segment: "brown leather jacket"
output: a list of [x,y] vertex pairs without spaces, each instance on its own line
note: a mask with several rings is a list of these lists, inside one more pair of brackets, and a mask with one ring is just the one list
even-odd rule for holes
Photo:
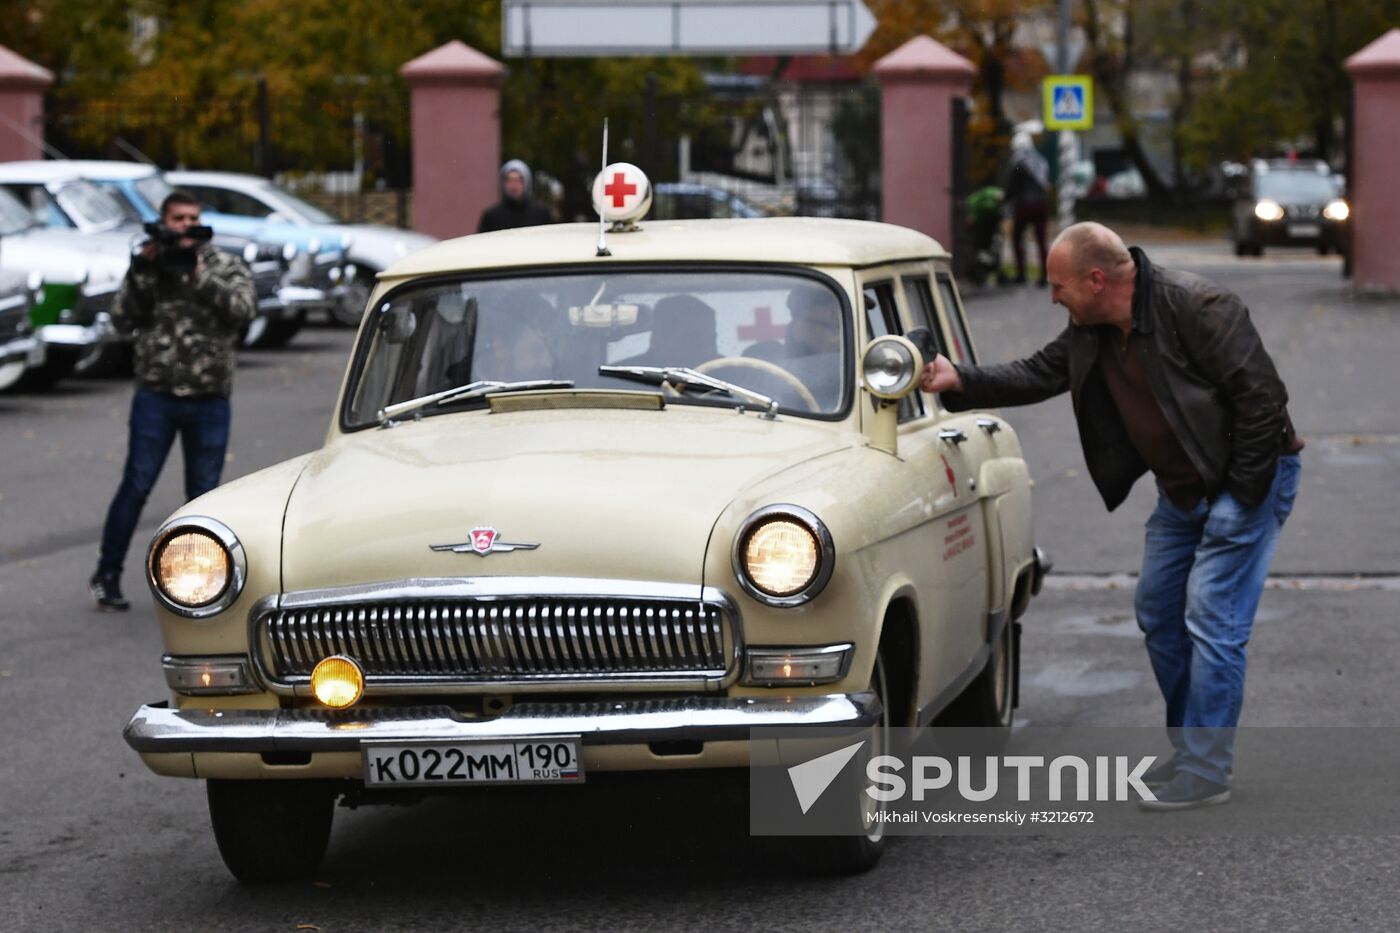
[[[1196,275],[1155,267],[1140,249],[1131,248],[1138,272],[1133,301],[1133,330],[1149,338],[1139,345],[1155,399],[1200,475],[1212,501],[1224,489],[1248,507],[1263,501],[1271,487],[1279,455],[1293,446],[1294,431],[1286,409],[1287,392],[1239,296]],[[999,365],[957,367],[965,386],[962,393],[943,393],[943,405],[952,411],[1031,404],[1070,390],[1088,470],[1110,511],[1119,506],[1147,467],[1130,441],[1099,368],[1098,328],[1070,325],[1052,342],[1027,359]]]

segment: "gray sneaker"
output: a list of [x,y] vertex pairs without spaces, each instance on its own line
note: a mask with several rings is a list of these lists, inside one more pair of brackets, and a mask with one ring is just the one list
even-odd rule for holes
[[1178,773],[1175,756],[1160,761],[1142,775],[1140,782],[1149,788],[1154,789],[1167,786]]
[[1230,800],[1230,790],[1228,785],[1218,784],[1207,780],[1187,771],[1180,771],[1165,787],[1154,791],[1155,800],[1138,800],[1138,807],[1152,811],[1170,811],[1223,804]]

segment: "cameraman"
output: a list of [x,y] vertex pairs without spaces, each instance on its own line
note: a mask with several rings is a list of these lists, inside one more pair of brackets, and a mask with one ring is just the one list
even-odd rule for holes
[[122,480],[106,516],[98,566],[88,585],[100,610],[121,612],[130,608],[119,587],[122,568],[141,511],[178,433],[181,437],[187,500],[218,486],[228,440],[235,347],[242,328],[256,316],[256,298],[249,268],[239,259],[212,246],[209,228],[200,226],[200,205],[192,196],[176,190],[162,201],[160,225],[147,225],[152,237],[132,258],[130,268],[110,312],[118,330],[135,333],[135,371],[137,383],[129,420],[129,447]]

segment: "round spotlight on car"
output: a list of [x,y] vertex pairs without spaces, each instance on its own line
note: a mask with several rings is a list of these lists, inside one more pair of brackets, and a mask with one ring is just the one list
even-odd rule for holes
[[1336,199],[1327,204],[1323,212],[1325,218],[1339,222],[1344,222],[1349,218],[1350,212],[1349,206],[1344,200]]
[[746,591],[760,601],[774,606],[789,607],[805,603],[822,591],[833,571],[835,554],[831,536],[822,522],[810,511],[794,505],[775,505],[757,511],[747,518],[735,540],[733,559],[735,574]]
[[1266,198],[1259,200],[1256,204],[1254,211],[1256,217],[1261,220],[1267,222],[1274,222],[1283,218],[1284,214],[1283,208],[1275,201]]
[[337,655],[324,658],[315,665],[311,675],[311,687],[316,699],[325,706],[334,709],[344,709],[356,703],[364,692],[364,674],[357,662],[347,656]]
[[174,520],[155,535],[148,557],[148,578],[155,596],[170,610],[189,618],[203,618],[223,611],[237,599],[246,578],[246,564],[241,544],[230,529],[213,519],[191,516]]
[[862,361],[861,370],[865,387],[872,395],[882,399],[900,399],[916,388],[923,366],[922,356],[913,343],[902,336],[888,335],[876,339],[867,345]]

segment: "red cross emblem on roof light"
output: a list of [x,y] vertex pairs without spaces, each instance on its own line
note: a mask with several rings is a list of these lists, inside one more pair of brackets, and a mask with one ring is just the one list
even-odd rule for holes
[[592,197],[594,206],[604,219],[610,221],[632,221],[640,218],[650,206],[652,194],[648,177],[637,167],[629,163],[618,162],[607,165],[593,182]]

